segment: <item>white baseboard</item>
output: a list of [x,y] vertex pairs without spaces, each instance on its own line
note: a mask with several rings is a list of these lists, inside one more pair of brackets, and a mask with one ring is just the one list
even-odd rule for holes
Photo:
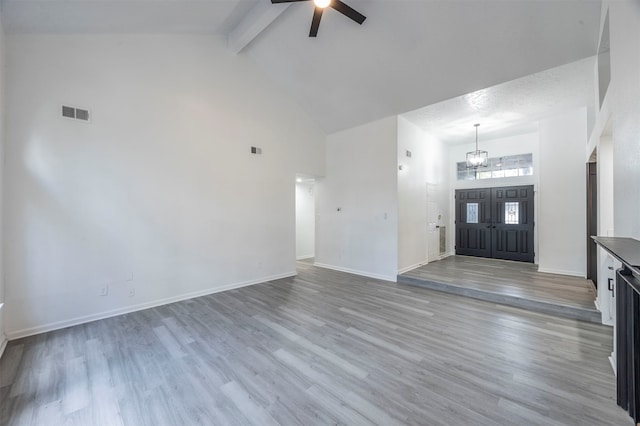
[[322,268],[334,270],[353,274],[381,280],[393,282],[397,282],[397,276],[390,276],[378,274],[362,271],[331,265],[320,263],[314,262],[314,266],[317,266]]
[[611,366],[615,375],[617,376],[617,373],[616,360],[614,357],[614,353],[612,352],[610,356],[608,358]]
[[423,261],[404,268],[398,270],[398,275],[402,274],[409,271],[417,268],[424,265],[430,263],[426,260]]
[[303,260],[312,258],[315,256],[312,254],[308,255],[303,255],[296,257],[296,260]]
[[0,359],[1,359],[8,342],[8,340],[5,336],[4,333],[1,333],[0,336],[0,341],[1,339],[0,346]]
[[242,282],[230,284],[225,286],[187,293],[167,298],[161,299],[130,306],[81,317],[51,323],[43,325],[10,332],[7,336],[9,340],[17,339],[60,329],[129,313],[177,302],[203,296],[248,286],[297,275],[295,271]]
[[555,274],[560,275],[564,275],[577,277],[582,278],[586,278],[586,276],[584,272],[578,271],[564,270],[560,270],[547,268],[542,268],[538,265],[538,272],[545,273]]
[[0,302],[0,358],[2,357],[8,341],[6,337],[4,332],[3,319],[3,310],[4,304]]

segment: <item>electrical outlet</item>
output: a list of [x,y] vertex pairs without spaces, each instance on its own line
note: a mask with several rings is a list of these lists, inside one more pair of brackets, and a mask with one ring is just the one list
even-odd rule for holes
[[108,285],[105,284],[99,288],[99,292],[98,295],[101,296],[107,296],[108,294]]
[[129,286],[128,293],[128,297],[134,297],[135,295],[135,287],[131,286],[130,288]]

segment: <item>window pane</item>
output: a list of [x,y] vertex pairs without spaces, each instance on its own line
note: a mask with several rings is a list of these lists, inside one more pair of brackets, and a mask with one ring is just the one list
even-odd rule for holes
[[467,215],[466,219],[466,223],[478,223],[478,203],[468,203],[466,204],[467,212],[466,210]]
[[505,202],[505,224],[519,224],[519,202]]
[[529,176],[533,174],[533,170],[532,153],[490,158],[486,167],[480,167],[476,169],[466,167],[466,162],[457,162],[457,180],[464,180],[489,179],[495,179],[511,177],[525,176]]
[[525,176],[532,175],[532,168],[530,167],[526,167],[528,168],[521,168],[519,174],[521,176]]

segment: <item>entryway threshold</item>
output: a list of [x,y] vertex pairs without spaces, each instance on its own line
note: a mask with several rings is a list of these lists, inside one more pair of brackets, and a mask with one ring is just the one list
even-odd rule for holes
[[589,309],[557,304],[548,302],[501,294],[480,290],[467,288],[451,284],[440,283],[436,282],[403,275],[398,275],[397,280],[398,284],[403,284],[416,286],[446,293],[458,295],[504,305],[512,306],[535,312],[547,314],[569,319],[573,319],[600,324],[601,322],[601,313],[595,309]]

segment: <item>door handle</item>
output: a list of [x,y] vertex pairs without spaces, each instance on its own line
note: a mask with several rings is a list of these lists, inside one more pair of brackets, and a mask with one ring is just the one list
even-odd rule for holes
[[615,296],[613,285],[613,278],[608,278],[608,290],[612,292],[612,297],[616,297]]

